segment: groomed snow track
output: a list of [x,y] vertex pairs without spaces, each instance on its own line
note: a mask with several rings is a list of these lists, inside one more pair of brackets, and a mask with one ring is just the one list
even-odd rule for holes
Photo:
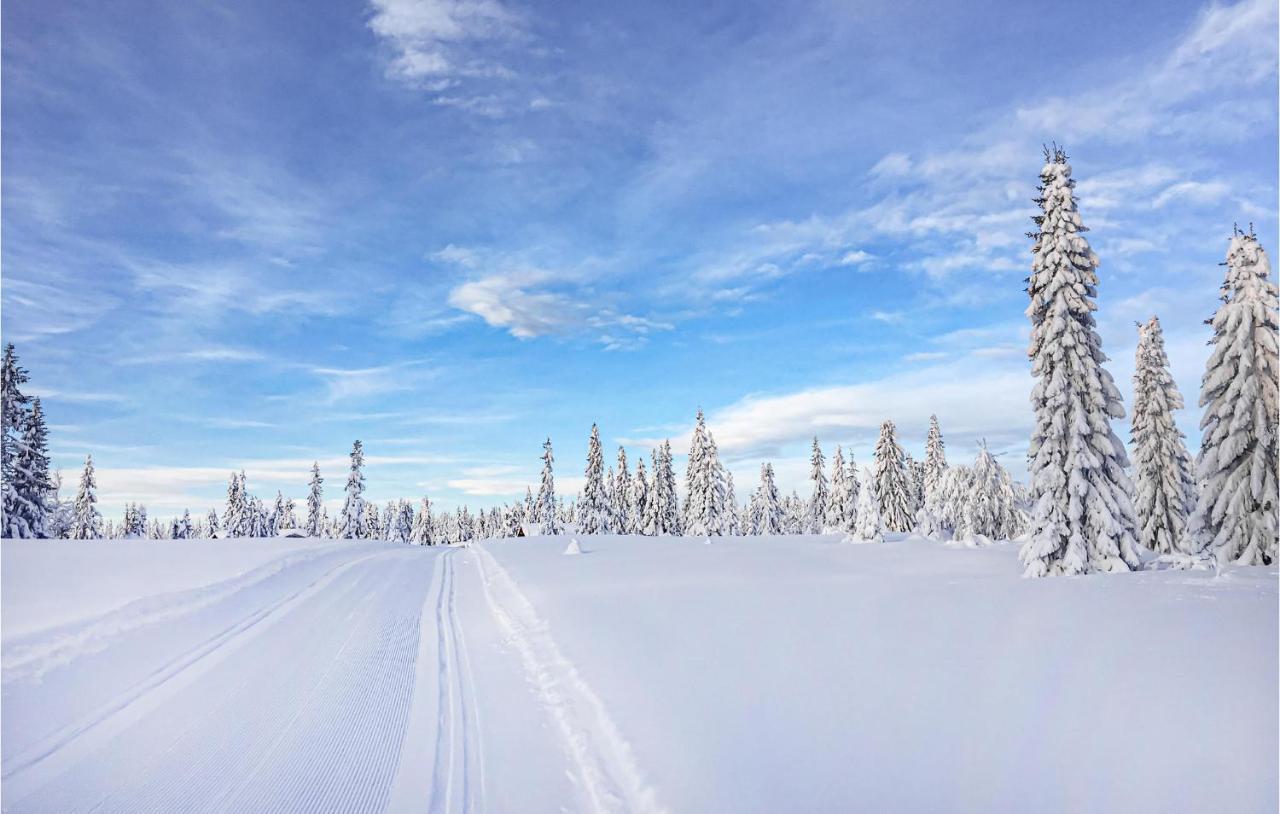
[[[289,569],[252,587],[257,603],[234,593],[236,609],[250,608],[230,625],[175,656],[96,708],[28,744],[5,728],[4,807],[6,811],[60,812],[291,811],[337,810],[372,813],[386,808],[412,699],[421,612],[437,557],[385,549],[326,567],[300,587]],[[39,703],[42,688],[53,694],[41,706],[57,712],[59,668],[54,667],[40,684],[19,678],[5,684],[6,712],[19,703]],[[134,637],[157,638],[158,628],[142,626],[105,649],[81,657],[102,660],[104,669],[116,669],[107,655],[131,651]],[[215,601],[183,620],[186,630],[201,628],[201,615],[225,618]]]
[[[602,703],[563,654],[515,582],[484,547],[432,549],[340,544],[297,553],[210,586],[148,597],[95,617],[4,642],[3,810],[7,812],[230,812],[397,811],[467,814],[510,808],[513,790],[530,782],[506,777],[505,795],[491,802],[486,775],[486,725],[501,747],[516,741],[539,753],[537,775],[559,791],[526,801],[533,811],[656,812],[660,810]],[[468,627],[481,644],[468,647]]]

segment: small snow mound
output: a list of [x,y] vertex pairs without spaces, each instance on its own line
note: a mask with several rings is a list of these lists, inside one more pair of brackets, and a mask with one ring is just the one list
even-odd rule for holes
[[707,537],[704,542],[705,545],[711,545],[713,540],[709,537]]
[[866,539],[860,536],[853,534],[846,534],[842,539],[841,543],[852,544],[875,544],[884,542],[884,537],[879,534],[870,539]]
[[1195,554],[1177,553],[1166,553],[1148,561],[1143,565],[1143,570],[1153,571],[1174,570],[1202,570],[1218,572],[1218,565],[1217,558],[1212,552]]
[[583,553],[582,549],[579,542],[576,538],[572,538],[562,554],[567,555],[578,555]]

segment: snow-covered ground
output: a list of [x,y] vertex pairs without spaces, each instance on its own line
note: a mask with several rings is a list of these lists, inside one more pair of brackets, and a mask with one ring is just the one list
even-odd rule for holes
[[579,555],[565,556],[568,537],[487,541],[464,549],[305,541],[53,542],[2,544],[3,692],[0,786],[5,811],[817,811],[1275,811],[1277,804],[1277,570],[1272,568],[1158,572],[1036,580],[1021,579],[1014,546],[958,549],[916,539],[852,546],[830,536],[719,539],[583,537]]

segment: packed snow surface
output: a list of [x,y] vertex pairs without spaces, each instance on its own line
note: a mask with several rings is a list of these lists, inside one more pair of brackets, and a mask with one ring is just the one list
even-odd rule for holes
[[1274,811],[1277,806],[1277,570],[1260,567],[1024,580],[1014,546],[952,547],[892,534],[882,545],[848,545],[833,536],[716,539],[591,536],[588,556],[564,557],[566,537],[513,539],[446,548],[307,540],[4,542],[0,780],[5,811],[639,811]]

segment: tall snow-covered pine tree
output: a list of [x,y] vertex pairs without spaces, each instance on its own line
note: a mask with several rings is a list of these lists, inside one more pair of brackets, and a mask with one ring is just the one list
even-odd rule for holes
[[1073,192],[1075,182],[1064,150],[1046,150],[1037,202],[1043,212],[1035,218],[1032,273],[1027,281],[1030,304],[1026,312],[1033,326],[1029,351],[1035,383],[1032,394],[1035,422],[1028,453],[1034,505],[1030,536],[1019,553],[1028,576],[1127,570],[1139,565],[1126,449],[1111,428],[1110,420],[1124,417],[1120,394],[1103,364],[1106,360],[1094,320],[1098,259],[1083,235],[1085,231]]
[[583,534],[602,534],[609,533],[611,526],[610,509],[606,489],[602,448],[597,425],[593,423],[588,448],[588,454],[583,491],[577,506],[578,515],[577,519],[578,531]]
[[[897,441],[894,422],[887,420],[882,424],[874,455],[875,469],[875,496],[879,504],[884,527],[889,531],[900,532],[910,531],[913,526],[913,489],[911,475],[908,471],[903,451]],[[860,502],[859,513],[862,507]]]
[[1135,509],[1140,531],[1139,543],[1159,554],[1186,553],[1181,547],[1187,540],[1187,518],[1195,503],[1195,490],[1191,459],[1185,444],[1185,437],[1175,423],[1173,411],[1183,407],[1183,399],[1170,373],[1160,322],[1153,315],[1149,321],[1138,326],[1139,336],[1135,364],[1131,433],[1135,496]]
[[1203,376],[1200,395],[1202,442],[1196,465],[1198,499],[1190,523],[1191,547],[1208,548],[1222,561],[1255,566],[1277,562],[1277,517],[1280,501],[1277,497],[1278,437],[1280,406],[1277,379],[1280,373],[1277,357],[1277,290],[1267,255],[1253,234],[1236,231],[1228,247],[1226,276],[1220,290],[1222,304],[1211,319],[1213,348]]
[[342,539],[366,539],[374,536],[368,520],[364,496],[364,484],[363,469],[364,459],[362,443],[357,439],[350,454],[351,465],[345,491],[345,497],[339,520],[338,537]]

